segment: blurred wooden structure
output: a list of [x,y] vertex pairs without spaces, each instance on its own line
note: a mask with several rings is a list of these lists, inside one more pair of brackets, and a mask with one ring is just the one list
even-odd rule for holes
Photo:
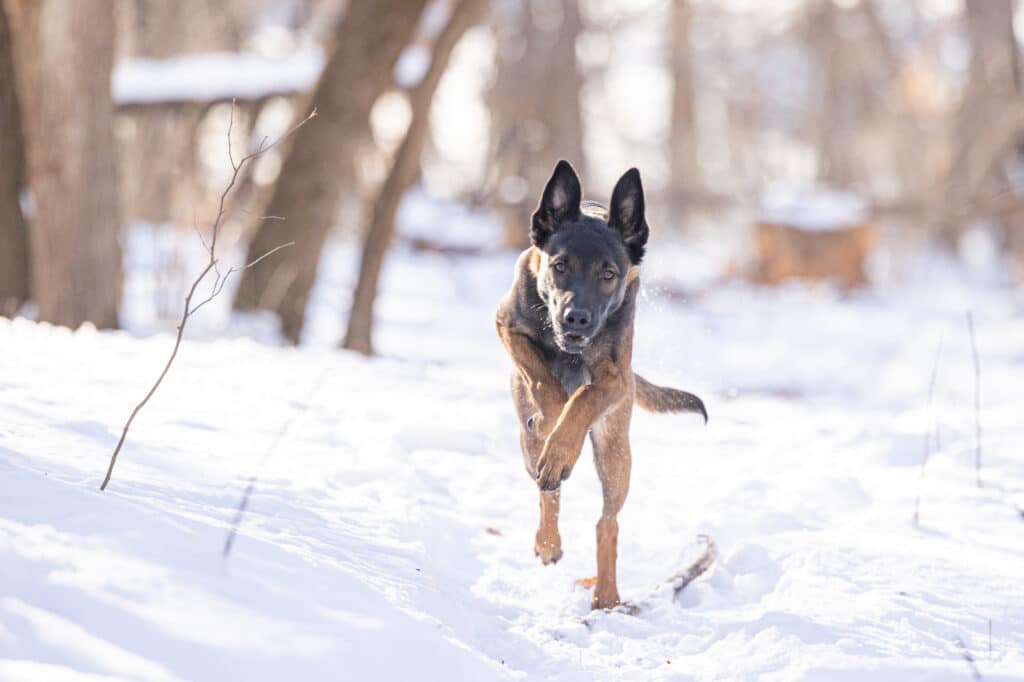
[[774,285],[791,278],[833,280],[845,287],[866,286],[865,262],[875,242],[875,226],[870,222],[826,230],[810,230],[791,225],[759,221],[755,226],[755,237],[757,260],[752,279],[759,283]]
[[865,263],[876,242],[876,230],[859,199],[855,196],[826,190],[786,197],[774,206],[766,209],[754,225],[755,261],[751,275],[755,282],[770,285],[778,284],[788,279],[832,280],[844,287],[851,288],[868,284]]

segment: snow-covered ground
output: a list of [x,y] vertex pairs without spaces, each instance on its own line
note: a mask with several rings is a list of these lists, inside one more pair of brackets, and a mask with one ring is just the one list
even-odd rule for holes
[[[375,360],[335,351],[353,277],[351,248],[334,248],[313,304],[313,321],[302,349],[280,348],[233,335],[188,341],[164,386],[137,420],[108,492],[97,490],[121,424],[164,361],[171,337],[59,330],[22,319],[0,323],[0,680],[479,680],[500,679],[615,680],[969,680],[968,652],[985,679],[1024,679],[1024,420],[1024,308],[1019,294],[932,259],[907,259],[884,285],[845,297],[826,287],[793,286],[770,292],[726,284],[680,300],[677,274],[698,269],[697,251],[652,242],[638,324],[635,367],[650,379],[698,391],[707,402],[712,420],[638,414],[632,428],[634,467],[630,495],[620,519],[619,578],[622,596],[642,607],[639,615],[589,612],[589,593],[574,581],[593,574],[600,487],[586,454],[562,490],[563,561],[545,568],[532,555],[538,495],[522,468],[507,382],[509,364],[492,330],[494,304],[510,280],[511,254],[472,258],[395,252],[386,269]],[[982,365],[983,489],[974,485],[973,369],[963,312],[973,310]],[[675,600],[665,578],[693,559],[701,532],[715,538],[721,558]],[[927,424],[940,424],[940,442],[923,477],[920,526],[911,523]],[[222,550],[240,496],[254,474],[255,492],[230,556]],[[927,385],[939,339],[944,343],[933,408],[927,407]]]

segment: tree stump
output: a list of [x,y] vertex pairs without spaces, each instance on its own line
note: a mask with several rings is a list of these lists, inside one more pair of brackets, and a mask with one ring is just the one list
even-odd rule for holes
[[763,284],[775,285],[792,278],[834,281],[846,288],[867,285],[865,262],[876,241],[875,225],[867,217],[863,204],[856,197],[836,192],[822,192],[766,202],[766,208],[755,225],[755,248],[756,260],[752,274],[753,281]]

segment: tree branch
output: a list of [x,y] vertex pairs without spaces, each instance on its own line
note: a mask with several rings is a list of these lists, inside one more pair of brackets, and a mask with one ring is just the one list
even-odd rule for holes
[[935,449],[940,449],[938,420],[934,417],[933,403],[936,380],[942,353],[943,346],[941,338],[937,348],[929,384],[925,431],[924,436],[924,451],[919,475],[918,488],[913,519],[915,525],[919,524],[919,512],[925,471],[932,449],[931,440],[934,422]]
[[[232,268],[222,277],[217,267],[216,246],[223,220],[228,211],[225,207],[227,198],[236,183],[241,171],[246,164],[273,148],[316,116],[316,109],[268,146],[266,137],[262,139],[256,149],[236,162],[233,155],[231,140],[231,132],[233,128],[235,104],[233,100],[227,136],[229,158],[233,171],[232,177],[220,197],[218,210],[211,231],[211,238],[209,244],[200,236],[209,257],[208,262],[192,283],[186,296],[174,344],[169,357],[157,379],[141,401],[135,406],[124,426],[119,440],[111,456],[108,468],[99,490],[105,490],[111,479],[118,456],[123,447],[134,419],[156,392],[170,369],[180,348],[187,322],[200,308],[221,293],[228,278],[233,272],[251,267],[272,254],[294,243],[282,244],[270,250],[241,268]],[[210,295],[193,307],[192,301],[198,288],[211,271],[217,272]]]
[[982,459],[982,430],[980,416],[980,360],[976,344],[975,331],[972,312],[968,311],[966,317],[972,353],[974,372],[974,405],[976,448],[976,483],[978,487],[982,487],[981,475]]

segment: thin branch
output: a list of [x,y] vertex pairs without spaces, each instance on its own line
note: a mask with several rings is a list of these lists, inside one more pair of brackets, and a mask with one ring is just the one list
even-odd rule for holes
[[223,548],[222,556],[226,560],[230,554],[237,534],[261,473],[297,418],[307,412],[312,403],[312,399],[324,383],[327,373],[321,373],[313,387],[307,392],[305,401],[297,411],[293,413],[281,426],[275,437],[267,449],[256,471],[250,477],[239,503]]
[[918,488],[913,519],[915,525],[919,524],[919,512],[926,466],[932,450],[931,443],[931,437],[933,432],[932,425],[934,421],[934,430],[935,448],[939,449],[939,426],[933,410],[933,402],[937,376],[943,348],[942,340],[940,339],[936,352],[929,384],[928,399],[924,437],[924,449],[919,476]]
[[967,648],[962,638],[958,636],[954,639],[954,643],[958,648],[961,654],[962,658],[966,661],[970,668],[972,675],[975,680],[981,680],[982,676],[976,664],[974,657]]
[[294,240],[274,247],[246,265],[233,267],[229,269],[227,273],[221,276],[218,270],[210,295],[190,310],[189,317],[219,295],[223,290],[228,280],[232,274],[245,270],[254,266],[266,258],[283,249],[295,245]]
[[290,241],[273,248],[249,263],[243,266],[236,268],[232,268],[231,273],[248,269],[254,266],[266,258],[280,250],[294,245],[295,241]]
[[[157,379],[141,401],[135,406],[124,426],[117,444],[111,456],[108,468],[99,490],[105,490],[110,481],[119,454],[125,442],[132,423],[143,407],[147,404],[161,384],[177,356],[189,318],[204,305],[214,298],[222,291],[228,276],[237,269],[233,268],[222,278],[217,268],[216,245],[223,219],[227,213],[226,204],[227,197],[236,184],[240,172],[247,163],[273,148],[316,116],[316,109],[268,146],[264,137],[261,141],[256,150],[243,157],[236,163],[233,157],[230,134],[233,127],[234,115],[234,101],[228,128],[228,152],[234,173],[220,197],[218,210],[211,230],[211,239],[208,246],[209,260],[193,282],[185,298],[174,344],[169,357]],[[199,286],[212,270],[217,273],[211,295],[193,308],[192,301]],[[251,267],[273,253],[292,244],[284,244],[273,249],[242,268]]]
[[238,211],[249,216],[252,216],[259,220],[273,220],[284,221],[287,219],[283,216],[269,215],[258,215],[253,212],[243,208],[239,208]]
[[231,135],[233,130],[234,117],[236,108],[236,99],[232,97],[231,108],[227,133],[227,138],[228,156],[233,170],[237,172],[238,168],[235,163],[233,156]]
[[982,487],[981,473],[982,463],[982,429],[980,415],[981,406],[980,391],[980,361],[976,343],[974,322],[972,313],[967,310],[966,319],[971,347],[974,371],[974,405],[976,448],[976,483],[978,487]]

